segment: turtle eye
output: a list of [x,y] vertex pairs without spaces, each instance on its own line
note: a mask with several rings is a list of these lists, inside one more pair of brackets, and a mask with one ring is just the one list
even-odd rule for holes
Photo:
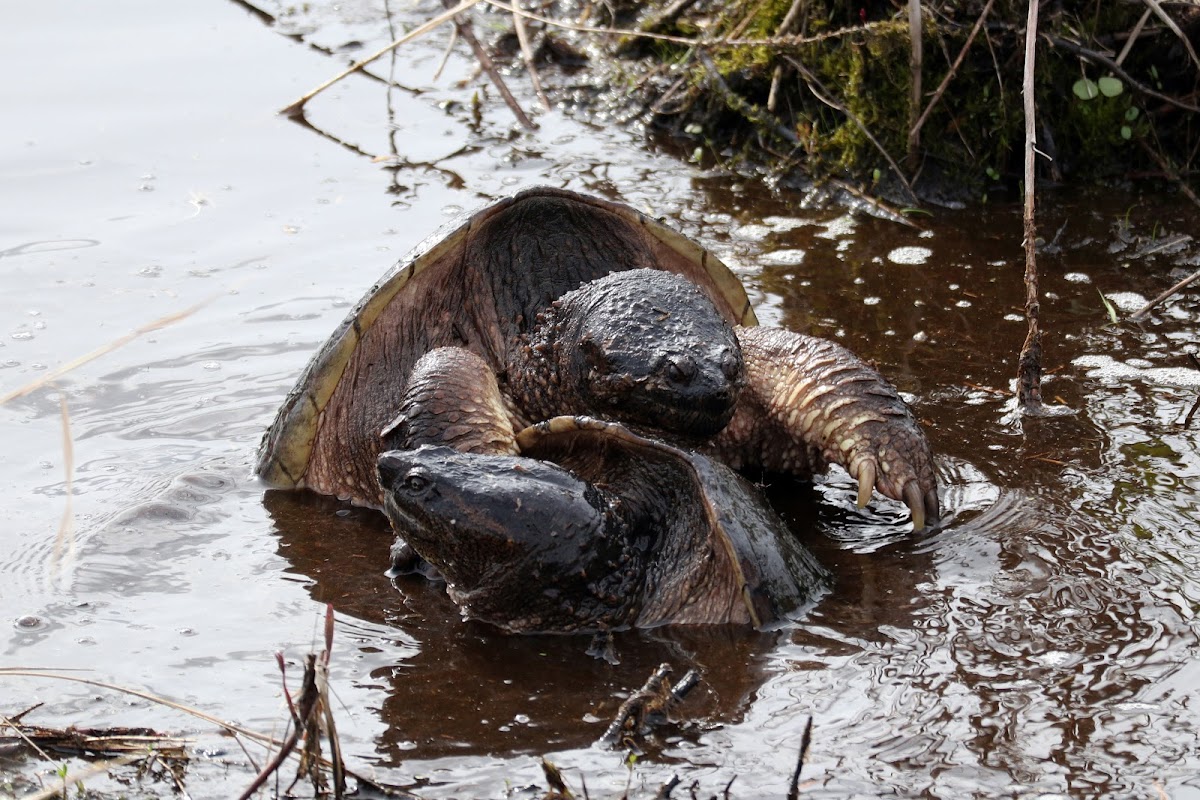
[[421,493],[431,485],[430,479],[416,470],[407,473],[402,482],[402,488],[406,491],[415,494]]

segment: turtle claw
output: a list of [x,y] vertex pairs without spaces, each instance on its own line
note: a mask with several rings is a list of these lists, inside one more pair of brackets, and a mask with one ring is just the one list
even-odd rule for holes
[[860,467],[858,477],[858,488],[857,505],[860,509],[865,507],[868,503],[873,492],[876,480],[876,471],[873,463],[867,462]]
[[911,512],[914,532],[925,527],[925,514],[924,499],[922,496],[920,488],[916,482],[910,481],[905,485],[903,493],[903,499],[905,504]]

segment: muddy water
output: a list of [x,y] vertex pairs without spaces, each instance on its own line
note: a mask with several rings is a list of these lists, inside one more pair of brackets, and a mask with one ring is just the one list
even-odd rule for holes
[[[275,651],[295,666],[316,643],[326,603],[336,610],[333,674],[343,745],[353,767],[433,796],[497,796],[541,781],[537,756],[547,752],[577,788],[581,771],[593,797],[619,793],[629,778],[619,756],[591,747],[622,698],[661,661],[702,670],[704,683],[632,774],[649,795],[674,774],[716,793],[733,777],[735,796],[784,796],[805,721],[815,721],[805,793],[815,797],[1159,796],[1200,797],[1197,698],[1197,432],[1182,425],[1200,381],[1184,355],[1200,329],[1194,294],[1174,298],[1145,325],[1109,325],[1098,292],[1112,294],[1124,312],[1196,266],[1196,242],[1156,252],[1173,235],[1200,236],[1194,210],[1171,195],[1043,196],[1043,232],[1056,243],[1043,255],[1046,393],[1076,413],[1015,428],[1004,422],[1007,389],[1023,334],[1019,213],[1006,206],[917,218],[923,232],[836,210],[823,211],[646,150],[638,133],[542,113],[538,132],[521,133],[491,92],[473,116],[473,63],[456,52],[435,82],[444,33],[376,66],[410,90],[359,77],[313,102],[303,126],[272,113],[386,36],[387,20],[376,3],[268,9],[278,24],[231,3],[190,1],[9,8],[0,66],[10,76],[0,137],[0,395],[24,386],[102,346],[111,350],[0,408],[0,617],[0,665],[82,670],[76,675],[155,692],[265,732],[283,724]],[[461,621],[438,587],[408,579],[393,587],[381,574],[390,537],[380,517],[315,497],[263,492],[250,473],[257,440],[304,363],[373,280],[428,233],[464,209],[536,182],[625,198],[705,242],[745,277],[764,321],[836,339],[877,363],[912,400],[938,451],[947,513],[943,525],[914,537],[897,507],[883,500],[860,512],[844,474],[810,487],[774,486],[770,498],[838,579],[804,623],[777,632],[665,629],[616,636],[617,666],[590,657],[579,637],[513,637]],[[188,788],[192,797],[223,797],[246,786],[251,772],[240,749],[202,723],[137,698],[59,681],[0,676],[0,714],[44,703],[28,721],[46,724],[149,725],[198,737]],[[0,761],[0,773],[29,779],[52,768],[35,761]],[[189,314],[116,347],[134,329],[200,305]],[[394,22],[409,25],[433,10],[404,8]],[[148,796],[171,789],[148,781]]]

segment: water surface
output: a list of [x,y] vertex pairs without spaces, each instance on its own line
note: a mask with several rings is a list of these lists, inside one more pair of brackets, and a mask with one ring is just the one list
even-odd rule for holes
[[[735,796],[784,796],[806,720],[815,721],[804,792],[813,797],[1157,796],[1200,797],[1197,701],[1197,430],[1183,424],[1200,382],[1186,357],[1200,326],[1193,293],[1176,297],[1142,326],[1109,323],[1099,292],[1130,308],[1196,267],[1196,210],[1167,191],[1042,196],[1046,394],[1076,413],[1017,427],[1003,420],[1023,331],[1019,210],[1005,205],[917,218],[920,231],[838,209],[805,209],[799,197],[696,168],[646,146],[639,131],[542,112],[538,132],[522,132],[457,49],[436,81],[445,31],[374,66],[410,90],[356,77],[310,103],[304,125],[273,112],[388,36],[381,3],[270,7],[267,20],[234,2],[165,3],[12,7],[1,65],[13,76],[0,138],[0,321],[0,395],[16,389],[149,322],[203,304],[187,317],[138,338],[1,407],[0,665],[52,667],[162,694],[264,732],[283,725],[276,650],[295,666],[317,644],[326,603],[337,615],[333,669],[341,737],[352,766],[433,796],[497,796],[541,781],[538,757],[548,753],[577,788],[581,771],[594,797],[620,793],[629,777],[620,755],[591,746],[622,699],[662,661],[702,671],[704,682],[632,773],[649,795],[675,773],[713,794],[735,777]],[[659,629],[616,636],[617,666],[588,656],[580,637],[507,635],[463,621],[436,584],[383,578],[390,535],[380,515],[311,496],[263,491],[250,474],[258,439],[306,361],[375,278],[442,223],[493,198],[539,182],[626,200],[704,242],[745,278],[763,322],[835,339],[876,363],[912,401],[938,452],[946,517],[938,528],[913,536],[898,505],[879,499],[860,512],[844,473],[810,487],[775,485],[769,497],[838,580],[803,624],[777,631]],[[138,699],[70,684],[10,677],[0,680],[0,713],[43,702],[33,721],[44,724],[145,725],[197,735],[203,755],[189,770],[191,797],[227,797],[250,780],[242,751],[201,723]],[[428,3],[397,10],[394,25],[411,25],[435,11]],[[519,73],[511,81],[528,109],[535,106]]]

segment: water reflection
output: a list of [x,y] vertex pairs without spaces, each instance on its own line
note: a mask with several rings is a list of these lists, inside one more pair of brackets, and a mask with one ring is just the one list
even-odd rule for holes
[[682,710],[687,718],[737,722],[768,672],[768,656],[786,632],[762,633],[736,626],[705,626],[622,632],[614,636],[615,665],[587,653],[592,639],[586,635],[510,635],[482,623],[464,622],[442,586],[417,577],[400,578],[394,588],[384,575],[392,536],[383,515],[371,510],[349,508],[328,498],[308,493],[268,491],[264,500],[290,570],[306,577],[313,600],[332,603],[339,614],[393,627],[414,648],[394,663],[374,669],[370,677],[384,690],[378,712],[387,728],[377,743],[382,763],[393,767],[408,759],[503,752],[517,754],[586,747],[599,738],[626,693],[640,686],[660,662],[672,663],[677,677],[691,667],[702,671],[704,686],[689,696]]

